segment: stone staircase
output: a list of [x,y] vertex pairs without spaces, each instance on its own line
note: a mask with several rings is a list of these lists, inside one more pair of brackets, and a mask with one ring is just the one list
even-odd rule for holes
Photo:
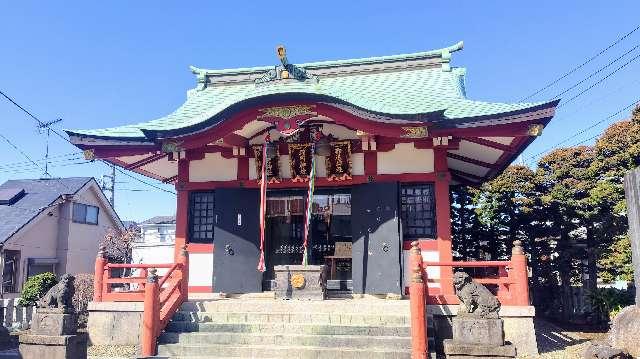
[[297,301],[246,299],[229,299],[194,301],[186,302],[173,318],[159,339],[158,356],[185,359],[224,358],[280,358],[293,359],[297,358],[376,359],[392,359],[410,358],[410,321],[408,300],[366,299],[339,299],[320,301]]

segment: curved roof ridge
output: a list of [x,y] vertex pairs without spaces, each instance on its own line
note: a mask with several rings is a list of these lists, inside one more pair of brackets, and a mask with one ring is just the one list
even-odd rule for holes
[[[464,45],[463,41],[460,41],[450,46],[438,49],[420,52],[381,56],[336,60],[321,61],[296,64],[298,66],[307,69],[319,69],[340,66],[349,66],[403,61],[418,60],[427,58],[440,57],[444,60],[448,61],[452,52],[462,50]],[[190,66],[190,70],[195,74],[201,76],[229,75],[242,74],[249,74],[263,72],[273,68],[275,66],[264,66],[224,69],[207,69],[194,66]]]

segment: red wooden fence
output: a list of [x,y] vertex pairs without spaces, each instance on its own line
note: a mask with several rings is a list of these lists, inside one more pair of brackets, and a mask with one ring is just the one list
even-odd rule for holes
[[411,312],[412,359],[426,359],[428,350],[427,343],[426,304],[459,304],[458,297],[442,295],[442,288],[432,288],[428,285],[430,281],[427,275],[426,267],[475,268],[497,268],[496,275],[480,277],[473,276],[478,283],[497,285],[498,289],[496,295],[502,305],[527,306],[529,302],[528,277],[526,256],[519,241],[514,242],[511,260],[507,261],[462,261],[440,262],[424,262],[419,247],[419,242],[415,241],[411,243],[409,263],[412,275],[409,289]]
[[[144,302],[144,309],[141,338],[141,351],[143,356],[152,356],[156,354],[156,340],[171,318],[188,296],[188,254],[185,246],[183,247],[177,262],[165,264],[121,264],[107,263],[104,248],[101,248],[96,259],[94,279],[94,301],[98,302],[105,301],[117,301]],[[113,269],[140,269],[140,275],[122,278],[112,276]],[[130,287],[123,290],[114,290],[113,284],[129,284]],[[157,268],[168,268],[167,272],[161,276],[157,275]]]

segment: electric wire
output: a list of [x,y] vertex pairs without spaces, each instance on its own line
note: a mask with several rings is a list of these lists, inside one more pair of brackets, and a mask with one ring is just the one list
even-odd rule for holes
[[[14,100],[1,90],[0,89],[0,94],[30,117],[36,121],[40,126],[44,123],[30,112],[20,105]],[[137,181],[146,185],[164,192],[169,193],[176,195],[176,193],[172,191],[168,190],[145,181],[140,179],[121,170],[120,168],[116,167],[119,172]],[[61,134],[55,129],[51,128],[52,132],[65,141],[75,146],[70,140]],[[107,164],[107,162],[103,160],[98,160],[103,163]],[[35,162],[33,163],[37,166]]]
[[640,29],[640,24],[632,30],[616,40],[605,48],[579,65],[571,69],[562,75],[541,88],[533,93],[519,100],[518,102],[523,102],[555,85],[562,80],[574,73],[594,60],[627,38]]
[[[528,157],[525,161],[528,162],[556,149],[561,145],[595,127],[617,116],[638,104],[640,102],[640,98],[636,99],[636,100],[612,114],[600,120],[593,123],[587,127],[583,128],[577,132],[569,136],[558,142],[554,145],[532,156]],[[596,136],[588,139],[584,141],[578,142],[581,143],[586,142],[598,136],[597,134]]]
[[[640,48],[640,44],[638,44],[620,56],[601,67],[597,70],[593,72],[583,79],[579,81],[573,85],[565,89],[552,98],[556,99],[561,97],[561,96],[574,89],[583,83],[587,81],[610,66],[624,58],[627,55],[631,53],[637,49]],[[637,57],[633,59],[637,59]]]

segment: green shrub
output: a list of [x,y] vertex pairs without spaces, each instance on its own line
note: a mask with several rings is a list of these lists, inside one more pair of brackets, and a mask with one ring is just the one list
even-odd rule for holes
[[30,277],[25,283],[18,304],[22,306],[30,306],[35,305],[38,300],[46,294],[49,289],[58,283],[58,280],[53,273],[47,272]]
[[588,296],[593,310],[609,320],[611,320],[625,307],[634,303],[634,299],[630,290],[622,290],[615,288],[599,288]]

